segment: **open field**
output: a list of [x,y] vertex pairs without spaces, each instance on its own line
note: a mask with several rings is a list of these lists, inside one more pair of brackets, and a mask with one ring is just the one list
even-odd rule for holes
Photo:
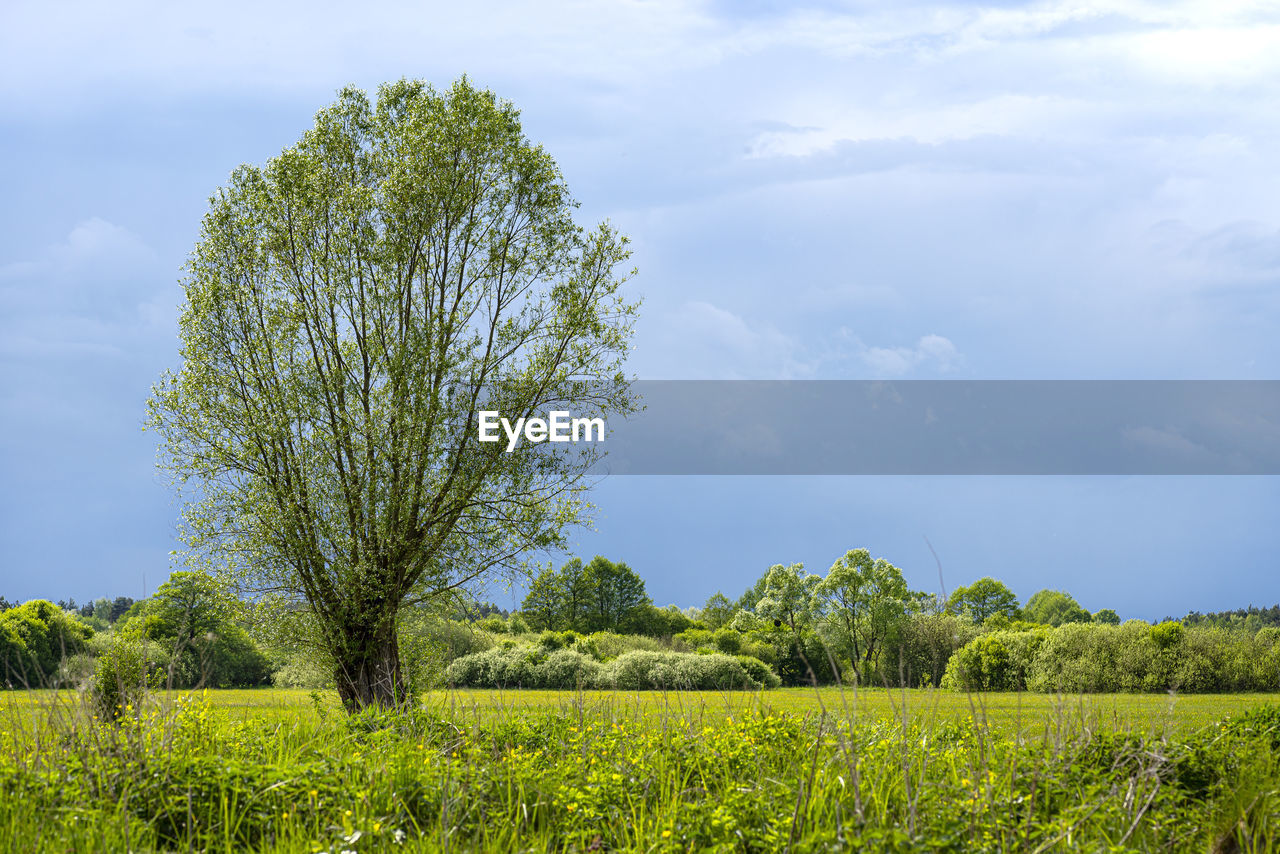
[[[423,707],[452,721],[485,724],[515,715],[555,713],[576,716],[581,712],[599,718],[684,720],[687,724],[717,723],[733,715],[783,713],[800,716],[827,714],[838,718],[907,719],[923,724],[971,722],[998,735],[1039,738],[1082,726],[1156,736],[1175,736],[1263,703],[1280,703],[1280,695],[1252,694],[1101,694],[1051,695],[1031,693],[965,693],[925,689],[864,689],[818,688],[782,688],[762,692],[652,691],[644,692],[456,689],[432,691],[422,696]],[[315,715],[314,692],[298,689],[218,689],[207,694],[215,714],[230,720],[296,722],[299,716]],[[76,694],[45,691],[0,692],[0,722],[52,704],[75,702]],[[334,692],[318,692],[321,707],[341,715],[341,707]],[[198,691],[173,691],[164,701],[203,694]]]
[[150,700],[117,724],[97,720],[68,693],[0,693],[0,851],[365,851],[445,850],[812,851],[837,849],[943,851],[1271,851],[1280,843],[1280,698],[1266,695],[970,695],[931,691],[785,689],[758,693],[433,691],[414,714],[345,716],[331,694],[266,689],[175,693]]

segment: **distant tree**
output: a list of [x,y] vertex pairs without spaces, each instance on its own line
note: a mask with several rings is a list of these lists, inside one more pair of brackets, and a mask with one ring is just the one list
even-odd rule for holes
[[109,622],[115,622],[127,612],[135,602],[134,598],[123,596],[118,596],[110,603],[110,611]]
[[726,625],[732,621],[736,608],[731,600],[721,592],[716,593],[709,597],[702,609],[701,620],[708,628],[714,630]]
[[575,557],[566,562],[561,568],[559,573],[564,597],[561,622],[564,627],[580,630],[589,622],[588,615],[593,611],[596,595],[593,587],[594,581],[589,575],[581,559]]
[[1086,623],[1092,621],[1092,616],[1087,610],[1083,609],[1075,599],[1065,592],[1045,589],[1037,592],[1028,600],[1023,612],[1024,617],[1029,621],[1046,625],[1057,626],[1067,623]]
[[563,576],[549,565],[534,578],[521,605],[521,612],[531,628],[535,631],[563,629],[565,624],[566,594]]
[[642,616],[642,610],[653,604],[646,593],[644,581],[626,563],[615,563],[601,556],[595,556],[583,574],[583,583],[590,595],[588,609],[581,630],[600,630],[623,631],[634,628],[635,621]]
[[[578,558],[571,558],[557,571],[548,566],[535,577],[521,606],[524,617],[535,630],[573,630],[586,633],[601,630],[644,633],[660,630],[644,609],[653,607],[642,579],[624,563],[616,563],[597,555],[588,565]],[[658,620],[665,626],[671,621]],[[690,622],[682,615],[683,622]]]
[[0,596],[0,613],[18,606],[16,602],[11,602],[2,596]]
[[914,600],[899,569],[884,559],[872,559],[867,549],[853,549],[836,561],[827,576],[816,585],[815,594],[826,617],[826,624],[835,641],[837,648],[847,656],[859,678],[864,678],[874,670],[881,647],[894,636],[907,617],[909,605]]
[[1118,625],[1122,622],[1117,613],[1113,609],[1105,608],[1094,613],[1092,617],[1092,622],[1101,624]]
[[0,613],[0,679],[11,686],[42,687],[55,677],[63,657],[82,651],[93,631],[68,615],[55,604],[46,600],[32,600]]
[[674,604],[661,607],[648,604],[633,612],[628,619],[624,627],[627,632],[658,638],[670,637],[692,627],[694,622]]
[[772,566],[765,577],[764,594],[756,603],[755,611],[761,616],[798,631],[809,623],[814,607],[814,591],[823,578],[805,572],[802,562],[785,566],[780,564]]
[[144,637],[160,644],[169,653],[170,675],[176,687],[203,685],[215,687],[250,686],[264,683],[270,676],[269,663],[236,620],[241,605],[217,580],[203,572],[175,571],[150,599],[130,606],[127,620],[122,620],[120,632],[125,639]]
[[981,624],[989,617],[1000,612],[1011,620],[1019,617],[1019,608],[1017,596],[1003,583],[990,577],[984,577],[967,586],[958,587],[952,594],[948,602],[949,609],[955,614],[967,617],[977,624]]

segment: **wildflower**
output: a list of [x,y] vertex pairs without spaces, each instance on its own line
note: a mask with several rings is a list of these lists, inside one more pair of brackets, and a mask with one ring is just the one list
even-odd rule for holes
[[668,828],[668,830],[664,830],[661,835],[663,839],[671,837],[671,832]]

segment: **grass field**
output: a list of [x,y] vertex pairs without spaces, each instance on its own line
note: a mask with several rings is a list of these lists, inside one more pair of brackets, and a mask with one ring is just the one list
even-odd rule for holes
[[897,851],[1280,851],[1280,698],[1261,695],[971,695],[930,691],[779,689],[762,693],[470,691],[434,692],[411,714],[345,716],[332,693],[276,690],[217,691],[156,696],[116,724],[94,719],[73,693],[11,692],[0,694],[0,850],[11,851],[560,851],[811,851],[848,849]]

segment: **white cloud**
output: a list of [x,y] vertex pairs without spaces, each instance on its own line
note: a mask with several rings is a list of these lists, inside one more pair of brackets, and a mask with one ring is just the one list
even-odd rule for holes
[[863,363],[879,376],[888,377],[900,377],[920,368],[944,372],[952,371],[960,362],[961,357],[953,342],[942,336],[930,334],[921,337],[913,347],[865,347],[860,354]]

